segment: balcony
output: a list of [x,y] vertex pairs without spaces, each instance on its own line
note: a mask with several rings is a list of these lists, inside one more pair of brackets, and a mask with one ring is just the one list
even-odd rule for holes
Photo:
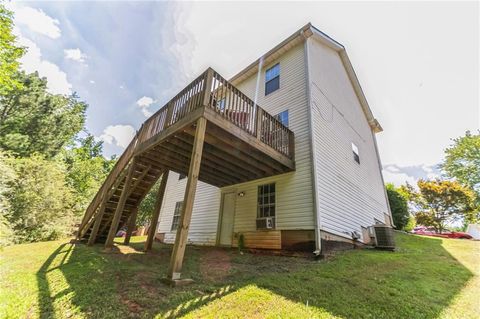
[[[295,170],[294,153],[294,134],[273,116],[268,113],[216,72],[209,68],[153,115],[144,123],[118,161],[87,209],[79,229],[78,238],[89,238],[89,245],[106,239],[106,247],[111,247],[117,230],[128,224],[130,231],[135,222],[138,205],[158,179],[162,176],[163,193],[169,170],[188,176],[183,209],[179,231],[179,241],[185,240],[188,232],[189,217],[184,216],[191,215],[197,180],[219,187],[232,185],[288,172]],[[162,201],[157,208],[157,220]],[[172,275],[179,266],[174,265]]]

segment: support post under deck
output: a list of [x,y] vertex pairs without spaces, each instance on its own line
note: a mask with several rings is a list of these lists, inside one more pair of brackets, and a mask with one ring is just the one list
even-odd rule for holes
[[168,273],[168,279],[174,281],[180,279],[181,272],[185,250],[187,242],[188,233],[192,214],[193,206],[200,168],[205,134],[206,126],[206,119],[202,117],[197,120],[195,138],[192,151],[192,155],[189,168],[188,178],[186,186],[182,210],[176,235],[175,242],[172,253]]
[[152,249],[153,242],[155,238],[156,228],[158,221],[160,213],[161,208],[163,201],[169,174],[169,170],[165,170],[162,175],[161,180],[158,191],[153,214],[148,232],[147,241],[146,239],[144,250],[148,251]]
[[124,241],[124,244],[127,245],[131,242],[130,241],[132,234],[136,227],[136,223],[138,212],[138,206],[134,208],[129,218],[128,223],[127,229]]

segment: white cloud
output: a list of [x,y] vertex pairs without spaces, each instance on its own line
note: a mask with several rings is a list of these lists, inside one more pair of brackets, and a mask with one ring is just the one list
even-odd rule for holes
[[420,179],[434,179],[440,177],[441,173],[438,168],[438,165],[428,165],[424,164],[416,165],[406,165],[388,164],[383,166],[383,175],[386,183],[392,183],[397,186],[403,185],[407,182],[412,185],[416,185],[417,181]]
[[87,58],[86,54],[85,54],[78,48],[74,49],[64,49],[64,54],[66,59],[68,59],[82,63],[84,63],[86,58]]
[[40,48],[32,41],[18,34],[18,43],[22,46],[27,47],[27,52],[20,60],[22,69],[29,73],[37,71],[41,77],[46,77],[48,81],[48,86],[47,84],[48,91],[54,94],[71,94],[72,90],[72,85],[68,82],[66,73],[61,70],[56,64],[43,59]]
[[133,126],[129,125],[110,125],[104,129],[103,134],[98,138],[108,144],[114,144],[123,148],[126,148],[132,139],[135,135],[136,131]]
[[93,80],[90,80],[89,83],[93,84],[97,83]]
[[151,97],[143,96],[143,97],[136,101],[137,105],[141,107],[147,107],[151,105],[154,101]]
[[138,100],[137,100],[136,104],[140,107],[142,112],[145,117],[150,117],[153,113],[148,109],[152,103],[157,102],[150,97],[144,96],[143,97]]
[[14,8],[15,14],[15,24],[22,24],[26,26],[31,30],[37,33],[45,35],[53,39],[59,38],[61,34],[61,31],[59,27],[59,21],[47,15],[44,11],[40,9],[36,9],[26,6],[18,6]]

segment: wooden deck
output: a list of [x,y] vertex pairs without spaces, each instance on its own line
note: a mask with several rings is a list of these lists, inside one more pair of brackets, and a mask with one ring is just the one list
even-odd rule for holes
[[[197,180],[219,187],[236,184],[295,170],[294,153],[294,134],[274,117],[257,105],[212,69],[209,69],[191,83],[144,123],[120,158],[89,206],[79,228],[78,238],[89,239],[89,244],[106,240],[106,246],[111,245],[114,236],[118,229],[130,224],[127,234],[127,243],[135,222],[137,208],[141,201],[162,174],[170,170],[188,176],[190,182],[196,185]],[[187,184],[186,200],[189,186]]]

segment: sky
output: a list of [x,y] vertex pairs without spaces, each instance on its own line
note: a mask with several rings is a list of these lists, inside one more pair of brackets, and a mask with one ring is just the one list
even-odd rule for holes
[[28,52],[22,59],[22,68],[29,72],[37,71],[48,79],[51,93],[68,94],[75,92],[88,104],[86,130],[104,142],[104,151],[107,156],[121,153],[143,121],[210,65],[226,78],[231,77],[304,25],[309,22],[345,46],[373,113],[385,130],[377,136],[385,180],[400,185],[406,181],[413,183],[420,178],[433,178],[440,175],[438,164],[442,161],[445,148],[451,145],[451,139],[463,135],[466,130],[477,131],[480,126],[480,22],[479,2],[195,2],[16,2],[7,4],[15,14],[15,32],[20,43],[28,48]]

